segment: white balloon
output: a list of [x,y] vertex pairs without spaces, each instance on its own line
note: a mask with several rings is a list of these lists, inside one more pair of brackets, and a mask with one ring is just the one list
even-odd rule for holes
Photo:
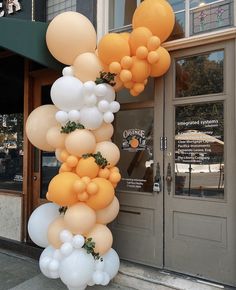
[[102,97],[106,95],[107,93],[107,88],[105,84],[98,84],[95,89],[95,94],[100,97]]
[[70,110],[68,114],[68,118],[71,122],[72,121],[76,122],[79,121],[80,117],[80,112],[76,110],[72,110],[71,111]]
[[95,271],[97,272],[94,272],[92,279],[93,279],[94,283],[98,285],[102,283],[104,278],[103,272],[99,271]]
[[62,124],[66,123],[69,119],[68,117],[68,113],[64,111],[58,111],[55,116],[56,120],[60,123]]
[[92,106],[96,105],[97,101],[97,99],[96,95],[92,94],[88,95],[84,98],[84,101],[87,106]]
[[105,265],[104,261],[103,261],[99,259],[99,261],[98,259],[95,263],[95,267],[97,271],[98,270],[102,271],[104,269]]
[[54,260],[51,260],[48,266],[48,268],[50,272],[54,272],[58,270],[59,268],[59,262],[57,260],[53,259]]
[[73,67],[71,66],[67,66],[69,67],[65,67],[62,71],[62,75],[65,76],[73,76],[74,74]]
[[107,90],[106,89],[106,93],[103,98],[104,99],[110,102],[114,101],[115,99],[115,91],[114,89],[111,85],[107,84],[103,84],[105,85]]
[[80,109],[83,105],[83,86],[82,82],[78,79],[72,76],[63,76],[55,81],[51,88],[51,97],[52,101],[55,105],[57,107],[62,110],[67,111],[69,111],[75,109]]
[[69,256],[73,251],[73,247],[71,243],[67,242],[63,244],[62,245],[60,248],[61,254],[65,256]]
[[60,277],[64,284],[68,285],[71,287],[80,287],[86,285],[92,278],[92,274],[93,276],[95,266],[94,259],[92,255],[87,253],[84,249],[76,249],[70,255],[66,257],[61,261],[59,269],[59,273]]
[[103,117],[102,113],[98,110],[98,108],[94,106],[95,107],[83,107],[80,112],[81,116],[80,119],[80,123],[85,126],[86,129],[94,130],[100,127],[103,121]]
[[87,286],[88,285],[84,285],[79,287],[71,287],[68,285],[67,284],[68,289],[71,290],[85,290]]
[[101,100],[98,104],[98,108],[100,111],[101,112],[105,113],[106,112],[110,109],[109,102],[105,100]]
[[95,284],[93,280],[91,280],[86,284],[89,286],[94,286]]
[[60,261],[62,258],[63,257],[59,249],[55,249],[53,256],[53,259]]
[[58,271],[49,271],[49,278],[54,279],[60,278],[59,277]]
[[[45,248],[40,257],[39,262],[39,266],[41,271],[46,277],[50,278],[55,279],[59,277],[58,271],[50,271],[49,268],[52,262],[55,263],[52,261],[57,261],[53,259],[53,256],[55,252],[55,249],[51,246],[47,246],[49,247]],[[54,268],[55,264],[54,265],[52,268]]]
[[60,215],[59,210],[59,206],[53,203],[47,203],[40,206],[34,210],[29,219],[28,224],[28,232],[31,239],[35,244],[41,247],[47,247],[49,244],[47,236],[47,233],[49,225]]
[[101,285],[105,286],[109,284],[110,280],[110,278],[108,274],[104,272],[103,277],[103,282],[102,280]]
[[84,83],[83,86],[83,92],[84,96],[86,96],[94,93],[96,87],[96,83],[93,81],[88,81]]
[[114,120],[114,114],[112,112],[108,111],[109,112],[104,113],[103,118],[104,122],[107,123],[112,123]]
[[83,247],[85,240],[83,236],[81,235],[75,235],[73,239],[72,244],[74,248],[79,249]]
[[70,242],[72,241],[73,237],[73,235],[70,231],[66,230],[62,230],[59,235],[60,239],[63,243]]
[[112,247],[106,254],[101,257],[103,260],[105,264],[104,268],[104,272],[108,273],[108,274],[110,277],[110,279],[113,279],[116,275],[118,272],[120,266],[120,262],[119,257],[115,250]]
[[115,113],[119,111],[120,109],[120,104],[116,101],[112,101],[114,102],[111,102],[109,106],[109,110],[113,113]]

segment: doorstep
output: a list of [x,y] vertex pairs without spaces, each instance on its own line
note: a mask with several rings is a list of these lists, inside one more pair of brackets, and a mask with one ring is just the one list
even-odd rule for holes
[[231,290],[236,288],[226,286],[219,283],[210,282],[180,274],[179,275],[175,273],[163,270],[160,270],[152,267],[141,265],[131,262],[125,261],[121,261],[121,264],[118,275],[114,279],[114,283],[123,286],[127,287],[131,287],[138,290],[169,290],[173,289],[182,290],[221,290],[219,289],[227,290]]

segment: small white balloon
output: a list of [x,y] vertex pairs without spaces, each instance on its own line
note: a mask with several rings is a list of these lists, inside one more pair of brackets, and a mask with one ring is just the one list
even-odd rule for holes
[[53,259],[53,261],[52,259],[48,266],[49,271],[55,272],[56,271],[59,269],[59,262],[58,261]]
[[66,123],[69,119],[68,117],[68,113],[64,111],[58,111],[55,116],[56,120],[60,123],[62,124]]
[[61,253],[65,256],[69,256],[73,251],[73,247],[71,243],[67,242],[63,244],[62,245],[60,248]]
[[103,260],[99,259],[99,260],[95,262],[95,266],[96,270],[98,270],[102,271],[104,268],[105,264]]
[[89,286],[94,286],[95,284],[93,280],[91,280],[86,284]]
[[75,235],[73,239],[72,244],[74,248],[79,249],[83,247],[85,240],[83,236],[81,235]]
[[110,281],[110,277],[109,277],[108,273],[104,272],[103,277],[103,281],[101,283],[102,286],[104,286],[108,285]]
[[83,86],[83,92],[84,96],[86,96],[94,93],[96,87],[96,83],[93,81],[88,81],[84,83]]
[[106,89],[106,93],[103,98],[110,102],[114,101],[116,96],[115,94],[115,90],[114,89],[111,85],[107,84],[103,84],[105,85],[107,90]]
[[87,285],[85,285],[78,287],[72,287],[68,285],[67,284],[68,290],[85,290],[87,287]]
[[53,260],[53,256],[55,252],[55,249],[51,246],[47,246],[49,247],[45,248],[40,257],[39,262],[39,266],[41,271],[46,277],[50,278],[55,279],[59,277],[58,273],[56,273],[56,275],[49,270],[49,266],[50,264]]
[[60,239],[63,243],[70,242],[72,241],[73,237],[73,235],[70,231],[66,230],[62,230],[59,235]]
[[65,67],[62,71],[62,75],[65,76],[73,76],[74,75],[73,68],[72,66],[67,66],[69,67]]
[[103,272],[101,271],[98,271],[94,272],[94,273],[92,278],[94,282],[94,283],[98,285],[102,283],[104,278]]
[[98,108],[100,111],[100,112],[104,113],[108,111],[109,111],[110,107],[109,102],[105,100],[101,100],[98,104]]
[[85,104],[90,107],[96,105],[97,101],[97,99],[96,95],[92,94],[88,95],[84,98],[84,100]]
[[114,102],[111,102],[109,106],[109,110],[113,113],[115,113],[119,111],[120,109],[120,104],[116,101],[112,101]]
[[100,97],[102,97],[106,95],[107,93],[107,88],[105,84],[98,84],[95,89],[95,94]]
[[117,274],[119,269],[120,263],[119,257],[115,250],[112,247],[106,254],[102,256],[102,258],[105,264],[104,271],[105,272],[109,274],[110,279],[113,279],[116,275]]
[[80,119],[80,123],[85,126],[86,129],[94,130],[100,127],[103,121],[103,117],[102,113],[98,110],[98,108],[94,106],[95,107],[86,107],[82,108],[80,112],[81,115]]
[[53,259],[60,261],[62,258],[63,257],[59,249],[56,249],[53,255]]
[[109,112],[104,113],[103,118],[104,122],[108,123],[112,123],[114,120],[114,114],[112,112],[108,111]]
[[50,263],[52,260],[50,257],[46,256],[47,257],[43,257],[41,260],[40,265],[43,270],[49,269],[48,268],[48,267]]
[[49,271],[49,278],[54,279],[60,278],[59,277],[58,271]]
[[70,112],[69,110],[68,117],[69,121],[75,122],[79,121],[80,117],[80,112],[76,110],[71,110]]

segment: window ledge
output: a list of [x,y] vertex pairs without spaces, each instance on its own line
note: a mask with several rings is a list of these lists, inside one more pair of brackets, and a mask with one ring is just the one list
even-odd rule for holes
[[236,27],[231,28],[218,31],[211,32],[211,33],[193,36],[188,38],[184,38],[164,43],[163,46],[165,48],[169,51],[173,51],[181,49],[194,47],[212,43],[217,42],[224,41],[230,39],[236,38]]

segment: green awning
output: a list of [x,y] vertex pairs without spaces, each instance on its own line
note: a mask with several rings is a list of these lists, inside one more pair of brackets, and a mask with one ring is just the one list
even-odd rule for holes
[[34,22],[25,20],[15,19],[17,18],[12,19],[4,17],[0,17],[0,47],[9,50],[27,58],[37,62],[47,67],[52,68],[56,70],[61,70],[65,66],[54,59],[47,48],[45,38],[48,24],[43,22]]

